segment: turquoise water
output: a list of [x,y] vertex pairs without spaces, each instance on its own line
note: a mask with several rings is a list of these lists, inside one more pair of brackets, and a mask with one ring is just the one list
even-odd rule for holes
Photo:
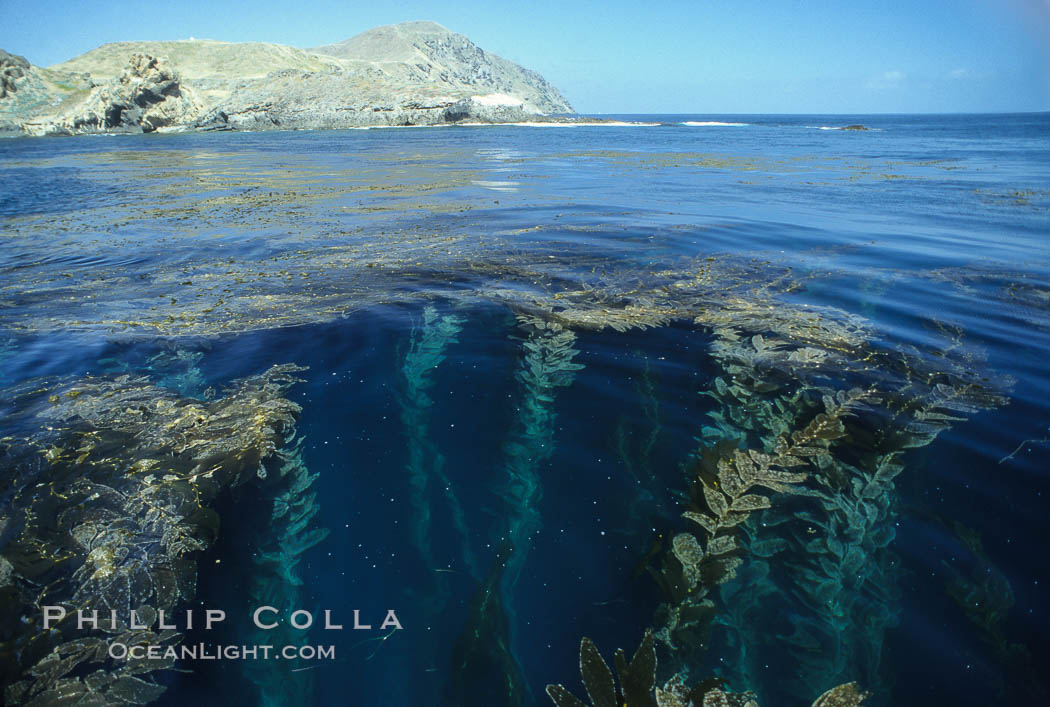
[[[187,555],[199,579],[176,606],[225,609],[230,618],[214,631],[186,630],[183,643],[260,643],[246,617],[262,603],[331,613],[346,630],[284,633],[293,641],[335,646],[334,661],[184,661],[142,676],[167,688],[159,704],[549,705],[544,686],[559,682],[580,696],[579,639],[590,636],[610,664],[616,647],[632,653],[647,628],[667,627],[669,608],[708,597],[711,609],[697,625],[657,635],[658,682],[681,670],[692,684],[714,675],[772,705],[807,704],[834,684],[855,680],[874,693],[871,704],[1039,704],[1047,690],[1038,668],[1049,654],[1045,506],[1050,439],[1050,115],[971,116],[622,116],[655,126],[434,128],[297,133],[239,133],[0,141],[0,350],[6,437],[46,440],[52,417],[26,417],[25,391],[137,373],[182,400],[221,399],[230,382],[287,362],[307,367],[285,394],[302,408],[288,452],[297,490],[244,478],[206,504],[220,519],[215,540]],[[771,502],[728,531],[740,563],[724,576],[712,569],[685,595],[653,577],[683,572],[674,538],[693,534],[713,558],[710,533],[681,514],[718,512],[701,487],[726,488],[714,465],[742,448],[770,453],[821,414],[844,420],[844,434],[807,441],[792,487],[759,490]],[[4,626],[4,681],[25,679],[38,655],[27,647],[38,611],[24,598],[86,562],[76,555],[32,576],[19,504],[51,483],[47,463],[29,483],[8,454],[0,551],[14,567]],[[354,610],[375,626],[394,608],[402,631],[351,631]],[[862,491],[856,486],[879,461],[902,467]],[[78,679],[120,663],[88,660],[66,676]],[[277,492],[300,513],[275,517]],[[849,391],[869,391],[854,403],[834,402]],[[80,508],[72,495],[56,507]]]

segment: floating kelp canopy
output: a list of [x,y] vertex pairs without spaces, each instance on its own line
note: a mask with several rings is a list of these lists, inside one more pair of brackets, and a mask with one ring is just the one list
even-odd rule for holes
[[[628,328],[662,323],[729,306],[735,296],[748,305],[836,275],[827,246],[789,259],[779,251],[743,254],[701,244],[686,249],[700,257],[681,257],[673,245],[682,234],[731,233],[741,224],[656,220],[644,212],[625,213],[582,224],[555,215],[523,228],[532,206],[549,207],[550,195],[535,194],[517,203],[522,212],[507,221],[483,184],[494,175],[480,167],[474,152],[358,154],[354,168],[319,163],[308,155],[283,154],[276,164],[248,151],[203,149],[94,152],[5,164],[53,171],[56,194],[91,192],[99,198],[88,204],[54,201],[5,218],[5,245],[18,265],[7,270],[0,286],[0,305],[7,330],[28,333],[86,330],[121,336],[179,336],[212,335],[322,322],[381,303],[444,299],[535,307],[561,314],[568,328]],[[935,161],[885,163],[820,157],[776,159],[698,153],[605,151],[499,158],[500,168],[522,169],[522,190],[542,177],[545,160],[582,160],[624,169],[746,170],[756,178],[794,177],[806,171],[849,182],[891,172],[917,179],[939,178],[954,165]],[[983,262],[924,272],[866,268],[865,277],[876,276],[885,286],[898,279],[932,278],[962,289],[989,284],[992,297],[1043,323],[1050,321],[1050,281]]]

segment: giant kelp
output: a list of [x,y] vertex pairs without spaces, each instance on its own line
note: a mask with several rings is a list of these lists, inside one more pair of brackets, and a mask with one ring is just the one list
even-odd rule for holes
[[516,550],[508,561],[507,575],[509,587],[514,587],[535,535],[543,526],[539,505],[542,494],[541,469],[554,452],[554,424],[556,417],[554,406],[558,390],[572,384],[575,374],[584,365],[573,362],[577,354],[575,333],[556,322],[547,322],[535,316],[520,315],[518,324],[528,334],[522,345],[524,353],[520,368],[515,375],[519,383],[522,397],[518,407],[519,415],[517,426],[505,447],[505,466],[507,477],[499,491],[506,505],[506,536]]
[[[301,449],[303,440],[301,436],[275,452],[274,474],[269,472],[264,477],[262,492],[270,511],[261,515],[262,526],[254,528],[256,539],[252,560],[254,568],[248,579],[248,591],[254,607],[268,606],[277,609],[281,616],[288,616],[303,605],[302,578],[299,564],[303,554],[326,538],[329,530],[317,527],[316,517],[320,509],[314,485],[319,475],[306,468]],[[268,661],[249,660],[242,662],[243,669],[256,690],[259,705],[274,707],[314,704],[314,672],[295,669],[293,661],[285,660],[275,664]],[[247,643],[259,645],[303,646],[307,639],[303,632],[295,629],[287,622],[280,622],[278,626],[264,631],[255,625]]]
[[195,398],[203,400],[211,397],[215,391],[207,386],[200,364],[204,356],[203,351],[166,342],[158,352],[147,355],[133,356],[106,357],[98,361],[104,372],[111,374],[127,373],[148,376],[160,387],[172,390],[182,396]]
[[[597,226],[540,218],[534,226],[500,228],[487,199],[465,190],[475,172],[415,159],[410,169],[374,161],[364,170],[310,168],[302,163],[253,165],[241,155],[170,152],[168,168],[157,169],[149,152],[80,155],[81,164],[140,177],[131,199],[58,215],[15,217],[6,225],[23,262],[0,287],[6,327],[22,331],[89,330],[121,335],[212,335],[326,321],[380,302],[505,306],[519,316],[523,355],[516,374],[518,417],[504,447],[502,509],[494,536],[511,537],[516,550],[505,573],[483,584],[457,652],[467,665],[505,668],[507,685],[521,685],[508,637],[514,585],[539,527],[543,470],[553,451],[557,395],[574,380],[579,332],[643,330],[689,321],[712,337],[709,355],[690,362],[711,380],[702,403],[714,406],[698,428],[699,443],[679,490],[689,507],[656,574],[667,599],[656,615],[654,649],[669,651],[666,667],[699,670],[715,648],[727,664],[717,672],[737,691],[771,692],[754,667],[772,660],[790,664],[801,678],[786,690],[808,700],[819,688],[855,678],[880,691],[882,639],[895,618],[897,561],[893,553],[897,478],[910,462],[908,450],[1002,400],[949,328],[942,349],[896,349],[872,323],[844,310],[805,304],[805,286],[827,276],[824,252],[802,258],[805,273],[794,260],[712,252],[684,257],[661,243],[661,237],[739,227],[742,223],[680,223],[661,233],[648,212],[635,212]],[[431,375],[466,322],[427,307],[399,365],[415,543],[430,567],[432,519],[425,503],[426,488],[449,488],[437,446],[429,440]],[[257,585],[256,596],[278,590],[275,607],[294,595],[297,551],[312,539],[312,475],[291,456],[274,453],[267,479],[290,510],[281,518],[276,500],[266,568],[289,567],[282,580]],[[818,166],[684,153],[580,153],[559,156],[635,169],[747,169],[759,177],[805,172]],[[998,272],[990,281],[976,268],[898,276],[937,278],[958,287],[991,286],[1019,320],[1046,324],[1047,282]],[[90,268],[46,266],[54,249],[101,252]],[[667,477],[650,473],[655,437],[646,437],[631,453],[636,471],[654,485]],[[69,644],[44,668],[57,671],[99,646]],[[885,179],[891,170],[856,160],[848,179]],[[789,608],[782,636],[763,632],[770,607]],[[606,235],[602,249],[563,236],[589,230]],[[964,578],[954,591],[958,597],[995,592],[998,586],[969,586]],[[128,253],[144,254],[150,268],[128,267]],[[42,446],[61,463],[70,445]],[[448,494],[454,521],[465,528],[454,494]],[[480,575],[464,542],[464,564]],[[493,645],[500,649],[498,662],[483,660]],[[185,395],[194,380],[171,381]],[[688,695],[668,682],[666,695]],[[892,174],[922,172],[915,163]],[[85,690],[76,679],[61,689]],[[284,475],[272,464],[293,465]],[[477,640],[492,629],[493,642]]]
[[400,371],[401,391],[400,399],[401,417],[408,443],[408,459],[406,467],[410,489],[409,497],[414,521],[413,540],[427,568],[435,566],[431,544],[431,515],[428,490],[439,487],[449,505],[450,514],[462,541],[462,551],[465,564],[475,577],[479,576],[477,565],[468,543],[469,533],[462,508],[455,494],[452,482],[444,471],[445,457],[429,438],[430,411],[434,403],[427,391],[435,384],[431,376],[446,358],[446,349],[457,341],[457,336],[465,323],[463,318],[452,314],[439,316],[435,306],[424,306],[421,326],[414,333],[408,350],[404,355]]
[[[284,396],[300,368],[285,364],[231,384],[222,397],[207,402],[181,396],[140,376],[90,377],[77,380],[30,380],[10,391],[4,406],[10,434],[0,444],[4,479],[2,511],[5,621],[2,670],[7,704],[78,704],[147,703],[164,691],[149,675],[173,667],[171,658],[117,661],[106,654],[110,642],[167,647],[180,639],[172,630],[136,629],[128,625],[132,609],[150,626],[161,609],[168,614],[195,595],[196,555],[214,541],[220,523],[212,505],[223,491],[265,474],[267,467],[280,461],[275,452],[291,434],[300,408]],[[116,624],[77,629],[76,610],[116,612]],[[48,631],[42,630],[42,606],[63,606],[68,616]]]
[[955,520],[950,527],[968,556],[953,556],[950,561],[942,561],[948,577],[945,590],[970,622],[975,626],[982,641],[989,645],[1002,674],[991,678],[997,699],[1010,704],[1037,704],[1046,702],[1050,696],[1050,691],[1035,665],[1030,650],[1022,643],[1010,639],[1007,626],[1009,614],[1015,602],[1013,589],[1008,578],[990,557],[978,532]]
[[[474,217],[470,211],[487,205],[477,197],[445,205],[456,214],[437,227],[418,215],[435,213],[435,204],[419,200],[423,192],[461,187],[462,177],[437,168],[430,183],[397,173],[294,172],[238,163],[213,173],[214,155],[197,156],[174,155],[172,171],[157,171],[153,162],[136,188],[144,202],[118,203],[50,218],[20,217],[8,224],[23,263],[0,287],[8,326],[26,332],[99,329],[127,335],[207,335],[326,321],[377,303],[446,297],[551,310],[570,328],[629,328],[666,324],[671,318],[688,316],[699,295],[724,294],[769,278],[739,276],[756,265],[745,258],[720,254],[688,259],[660,258],[642,266],[565,241],[548,246],[522,243],[516,230],[495,231],[483,212]],[[349,196],[367,190],[361,200],[373,202],[397,195],[381,224],[346,217]],[[91,251],[93,266],[90,271],[46,267],[51,247]],[[143,156],[84,155],[85,167],[143,160]],[[147,255],[151,267],[141,271],[127,266],[124,254]],[[303,226],[297,210],[322,205]],[[266,234],[265,243],[252,239],[252,234]]]
[[638,481],[640,485],[647,486],[655,482],[652,458],[662,431],[660,420],[660,402],[657,396],[652,365],[648,358],[642,358],[642,369],[634,386],[644,417],[644,425],[633,425],[627,415],[622,415],[618,421],[613,440],[613,447],[618,457],[630,475]]
[[[665,485],[656,470],[657,460],[663,429],[661,422],[661,403],[657,390],[658,381],[652,361],[638,352],[634,353],[641,358],[642,367],[633,385],[641,412],[641,420],[635,422],[626,410],[620,415],[611,440],[611,446],[625,471],[636,483],[636,489],[629,509],[631,530],[652,531],[652,509],[666,493]],[[648,558],[643,558],[636,572],[636,577],[641,574]],[[662,542],[662,534],[657,533],[656,543]]]
[[[716,678],[689,683],[681,673],[674,675],[661,686],[657,685],[657,656],[653,634],[647,631],[630,661],[622,648],[615,652],[616,678],[591,639],[585,637],[580,641],[579,666],[581,676],[592,707],[717,707],[760,707],[753,692],[727,692],[722,681]],[[827,690],[812,703],[812,707],[860,707],[870,695],[858,687],[856,683],[844,683]],[[547,685],[546,692],[557,707],[588,707],[561,684]]]
[[[655,641],[669,650],[669,667],[678,676],[693,675],[707,663],[706,652],[719,645],[724,663],[714,670],[737,689],[800,698],[856,679],[886,695],[880,665],[885,632],[895,621],[897,559],[890,549],[896,519],[894,480],[905,469],[907,450],[930,444],[940,432],[976,413],[1002,404],[1007,381],[991,378],[956,327],[936,326],[943,342],[936,349],[890,348],[878,344],[865,320],[831,309],[781,306],[765,294],[749,298],[735,295],[710,302],[695,318],[715,335],[709,351],[714,373],[704,395],[716,403],[699,435],[700,446],[686,468],[686,517],[693,529],[675,535],[655,577],[667,598],[656,614]],[[611,674],[598,670],[586,644],[581,650],[581,669],[594,704],[614,703]],[[754,665],[788,665],[794,683],[766,685]],[[770,634],[769,612],[780,611],[793,632]],[[558,687],[550,695],[560,706],[581,704]],[[677,704],[699,703],[702,697],[681,688]]]
[[[703,661],[714,629],[724,629],[731,666],[720,672],[737,690],[766,689],[747,666],[775,648],[758,630],[760,606],[770,601],[795,607],[791,633],[781,637],[779,659],[793,661],[801,678],[791,689],[798,697],[857,678],[877,689],[883,636],[894,617],[895,561],[891,551],[895,502],[893,480],[904,468],[906,450],[930,443],[938,433],[970,415],[1003,402],[954,329],[943,328],[944,345],[935,350],[893,348],[878,342],[869,322],[840,310],[793,303],[787,297],[805,284],[789,267],[737,259],[686,259],[674,268],[592,273],[588,286],[579,288],[579,262],[568,256],[529,270],[508,256],[503,263],[473,262],[470,268],[531,286],[451,292],[452,301],[495,300],[517,312],[522,343],[518,381],[518,419],[504,447],[503,511],[496,532],[513,543],[500,595],[482,595],[503,623],[514,616],[512,592],[536,532],[541,528],[542,470],[553,452],[557,393],[571,384],[579,367],[576,331],[647,329],[686,319],[712,336],[708,357],[697,363],[713,373],[706,397],[713,402],[683,492],[690,506],[686,516],[691,525],[675,535],[657,577],[668,599],[656,615],[655,639],[672,655],[667,665],[678,672]],[[466,322],[427,308],[402,361],[402,419],[409,434],[409,474],[419,515],[418,544],[425,557],[429,538],[423,489],[435,479],[444,485],[439,452],[427,439],[430,375]],[[288,475],[304,505],[287,518],[308,521],[288,536],[294,547],[313,513],[308,471]],[[407,276],[408,270],[377,267],[370,277]],[[412,270],[417,279],[438,278],[439,271]],[[512,649],[504,643],[506,664],[517,670]]]
[[[894,536],[894,478],[903,471],[905,450],[931,443],[938,433],[975,412],[1003,404],[998,390],[963,347],[956,330],[945,329],[946,341],[936,356],[917,350],[887,350],[872,344],[861,320],[837,317],[834,312],[793,312],[789,307],[757,318],[746,307],[738,319],[726,321],[727,310],[719,312],[711,354],[719,372],[706,395],[717,401],[689,474],[692,508],[685,515],[701,527],[706,545],[687,534],[677,536],[660,578],[670,600],[660,612],[661,637],[689,663],[707,646],[713,620],[728,629],[734,655],[728,675],[757,690],[748,667],[753,661],[788,659],[799,679],[791,689],[796,696],[855,678],[878,689],[884,632],[894,622],[896,558],[888,548]],[[794,631],[775,639],[759,631],[761,609],[779,601]],[[732,582],[745,556],[755,558],[745,581]],[[731,606],[717,607],[710,594],[714,587],[725,584],[720,597]],[[775,504],[765,495],[748,494],[753,485],[777,492]],[[750,516],[763,510],[760,524]]]
[[443,693],[442,704],[450,706],[499,704],[508,707],[519,707],[531,702],[527,685],[512,649],[510,623],[505,606],[501,585],[506,568],[516,549],[508,539],[500,543],[488,574],[469,603],[468,614],[461,631],[451,647],[449,676]]
[[[4,165],[12,179],[55,172],[76,180],[75,198],[49,204],[44,213],[27,210],[5,218],[5,237],[18,262],[0,285],[6,324],[30,332],[95,329],[128,334],[210,334],[325,321],[374,303],[447,295],[499,300],[498,288],[513,303],[515,289],[557,310],[555,296],[583,294],[567,311],[580,321],[629,323],[684,313],[692,297],[679,278],[658,277],[660,270],[686,274],[697,264],[672,245],[677,237],[748,228],[749,218],[715,217],[692,201],[653,199],[672,214],[598,200],[580,203],[578,193],[529,189],[561,175],[564,164],[593,166],[600,172],[623,170],[642,191],[651,189],[649,169],[671,177],[685,173],[716,175],[751,199],[750,189],[737,186],[741,171],[810,191],[802,180],[815,176],[841,185],[832,198],[854,198],[853,180],[873,180],[872,193],[890,176],[937,180],[966,165],[954,160],[885,160],[822,152],[783,158],[673,150],[486,151],[458,142],[413,147],[366,140],[351,152],[303,151],[298,144],[275,142],[272,151],[221,144],[186,144],[180,149],[78,150],[63,154],[11,155]],[[485,182],[509,167],[521,190],[504,198],[520,217],[506,223]],[[721,253],[727,245],[699,243],[703,257],[715,257],[715,270],[762,255]],[[575,236],[591,229],[604,235],[600,252]],[[984,196],[951,192],[977,208]],[[714,282],[714,292],[734,289],[733,278]],[[1032,282],[1036,302],[1047,293],[1046,282]],[[733,249],[756,234],[746,232],[727,246]],[[1030,197],[1032,189],[1002,188]],[[349,135],[331,142],[341,151]],[[68,257],[55,262],[56,249]],[[926,277],[918,270],[904,277]]]

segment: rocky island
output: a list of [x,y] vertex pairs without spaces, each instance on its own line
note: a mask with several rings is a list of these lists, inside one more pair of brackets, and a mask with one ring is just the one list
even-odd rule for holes
[[47,135],[194,130],[334,129],[360,127],[573,120],[571,106],[557,89],[537,73],[481,49],[467,38],[433,22],[423,21],[374,28],[340,43],[307,49],[267,43],[236,43],[207,40],[113,42],[49,68],[37,67],[24,58],[0,50],[0,135]]

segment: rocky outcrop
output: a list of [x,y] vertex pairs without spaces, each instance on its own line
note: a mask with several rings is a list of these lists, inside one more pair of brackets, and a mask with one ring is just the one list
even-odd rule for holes
[[134,54],[118,78],[103,85],[95,87],[83,101],[70,106],[58,114],[27,123],[25,130],[32,134],[66,134],[113,131],[124,132],[152,132],[160,128],[189,124],[198,117],[203,109],[193,91],[181,85],[179,75],[163,61],[155,57],[142,54]]
[[30,68],[29,62],[23,57],[0,50],[0,99],[5,98],[10,94],[16,92],[21,79],[25,77]]
[[0,98],[0,126],[34,135],[116,132],[150,132],[161,129],[303,129],[442,124],[460,122],[509,122],[541,120],[552,113],[573,113],[563,95],[541,76],[479,48],[467,38],[432,22],[412,22],[373,29],[341,43],[306,51],[276,44],[254,43],[239,44],[206,40],[113,43],[46,70],[33,67],[22,58],[4,54],[3,67],[10,66],[11,86],[22,87],[22,74],[38,76],[37,100],[32,104]]
[[73,87],[55,83],[47,74],[46,70],[34,66],[23,57],[0,50],[0,134],[20,133],[25,122],[42,113],[53,109],[64,100]]

